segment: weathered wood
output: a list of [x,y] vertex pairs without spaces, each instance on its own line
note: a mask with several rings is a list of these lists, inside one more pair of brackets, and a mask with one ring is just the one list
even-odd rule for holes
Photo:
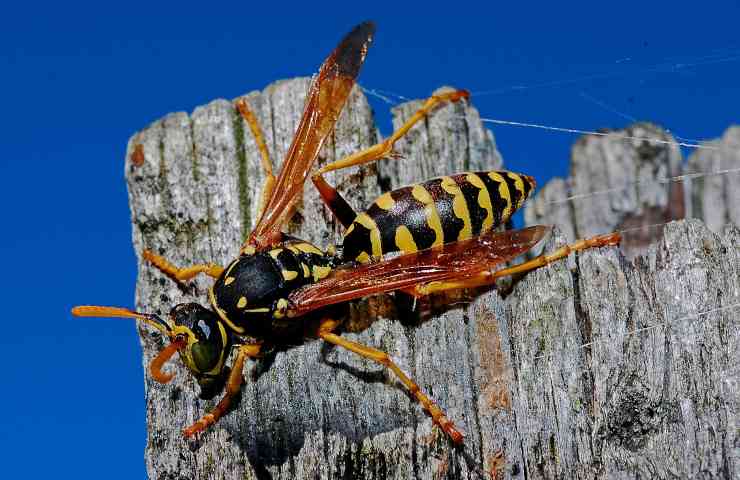
[[553,180],[543,187],[539,195],[525,208],[526,224],[551,223],[559,225],[571,241],[615,230],[624,230],[622,249],[629,258],[643,253],[661,235],[663,223],[685,217],[686,201],[682,182],[664,181],[681,173],[681,152],[674,138],[660,127],[647,123],[636,123],[624,129],[612,131],[603,136],[587,135],[580,138],[571,150],[570,178]]
[[[708,227],[714,231],[721,231],[727,223],[740,224],[740,127],[736,126],[728,129],[721,138],[705,144],[716,149],[697,149],[689,156],[686,169],[687,174],[704,173],[709,175],[691,179],[691,214],[705,221]],[[719,175],[712,172],[724,172]]]
[[[571,272],[562,262],[525,276],[505,299],[494,290],[426,317],[386,298],[360,302],[354,309],[346,336],[389,352],[448,413],[465,434],[471,456],[507,478],[584,478],[702,476],[728,477],[738,472],[737,426],[740,339],[736,311],[728,307],[740,302],[740,232],[733,228],[723,236],[713,235],[696,222],[669,225],[665,240],[645,258],[630,264],[615,248],[582,254]],[[349,353],[313,342],[277,354],[249,371],[238,407],[192,445],[179,432],[216,403],[197,399],[198,387],[177,361],[170,365],[178,374],[173,382],[163,386],[146,377],[148,437],[146,460],[150,478],[398,478],[471,478],[468,468],[442,435],[433,435],[430,420],[386,371]],[[193,112],[170,115],[131,137],[126,163],[136,252],[149,247],[179,264],[231,260],[255,219],[262,177],[256,146],[230,101],[218,100]],[[473,107],[457,104],[444,107],[397,146],[404,158],[328,177],[357,209],[380,193],[379,185],[394,186],[453,171],[501,166],[491,133],[483,128]],[[281,162],[302,109],[307,79],[280,82],[246,96],[263,127],[276,168]],[[379,136],[364,96],[356,89],[340,119],[335,136],[322,151],[322,164],[376,142]],[[185,292],[140,260],[136,308],[166,314],[174,303],[197,300],[206,305],[207,278],[198,278],[196,292]],[[337,229],[309,186],[290,231],[324,246],[338,240]],[[145,366],[163,345],[160,335],[141,329]],[[411,113],[415,104],[396,108],[396,124]]]

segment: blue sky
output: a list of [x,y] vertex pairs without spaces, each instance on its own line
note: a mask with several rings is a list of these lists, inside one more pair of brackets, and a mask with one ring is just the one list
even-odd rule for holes
[[[740,9],[736,2],[676,3],[669,9],[664,2],[549,2],[547,7],[528,2],[491,2],[491,7],[409,6],[373,1],[357,7],[282,6],[279,12],[248,6],[248,2],[154,5],[129,1],[113,7],[103,4],[44,4],[4,7],[0,31],[0,153],[0,194],[4,223],[0,246],[6,271],[0,280],[5,315],[0,345],[6,364],[0,410],[6,415],[0,437],[7,478],[73,474],[78,478],[97,478],[102,468],[112,479],[145,477],[143,453],[145,442],[143,375],[134,325],[128,321],[72,319],[68,307],[82,302],[127,306],[133,305],[135,269],[123,168],[126,141],[132,133],[171,111],[187,111],[216,97],[232,98],[280,79],[311,74],[344,33],[361,20],[372,19],[378,23],[377,37],[361,76],[361,85],[419,99],[445,83],[482,93],[472,99],[484,117],[590,130],[627,125],[629,118],[654,121],[689,139],[714,138],[737,119],[740,102],[740,40],[736,32]],[[553,175],[566,175],[572,134],[494,125],[497,143],[509,168],[534,175],[541,183]],[[390,131],[388,104],[373,102],[383,133]]]

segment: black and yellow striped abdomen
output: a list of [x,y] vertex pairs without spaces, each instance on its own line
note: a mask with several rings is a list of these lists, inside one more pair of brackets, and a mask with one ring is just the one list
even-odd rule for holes
[[418,184],[400,188],[382,195],[364,212],[358,215],[344,234],[343,261],[357,261],[365,263],[384,254],[399,251],[406,253],[474,237],[504,224],[528,197],[535,187],[535,181],[528,176],[505,171],[490,171],[486,172],[468,172],[437,178]]

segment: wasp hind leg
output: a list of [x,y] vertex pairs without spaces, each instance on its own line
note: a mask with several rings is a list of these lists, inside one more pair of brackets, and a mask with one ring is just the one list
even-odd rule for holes
[[463,441],[463,436],[440,408],[421,390],[419,386],[398,367],[387,353],[365,345],[348,340],[332,332],[339,322],[328,319],[321,322],[318,332],[319,337],[328,342],[344,348],[384,366],[390,369],[429,414],[432,418],[433,422],[443,430],[456,445],[461,445]]
[[183,436],[190,437],[203,431],[215,423],[228,412],[234,397],[240,392],[242,381],[242,373],[245,361],[247,357],[258,357],[260,353],[261,344],[249,344],[240,346],[226,385],[226,392],[224,396],[214,408],[211,412],[207,413],[193,424],[183,430]]
[[461,280],[442,281],[419,285],[412,289],[407,292],[418,297],[449,290],[487,286],[493,284],[498,278],[511,275],[524,273],[547,265],[567,257],[573,252],[582,251],[587,249],[618,245],[621,238],[620,233],[614,232],[607,234],[579,240],[571,244],[566,245],[548,254],[544,254],[526,262],[499,270],[485,270],[472,277]]
[[174,280],[181,283],[190,280],[200,273],[204,273],[209,276],[215,279],[220,276],[224,269],[222,266],[213,263],[203,264],[198,264],[183,268],[179,268],[168,261],[164,258],[148,250],[144,250],[143,255],[144,259],[168,276]]
[[416,112],[397,130],[387,139],[368,148],[326,165],[312,175],[312,180],[324,202],[334,215],[346,228],[350,226],[356,215],[354,211],[335,189],[323,179],[323,174],[340,169],[371,163],[387,157],[393,156],[395,143],[402,137],[417,123],[424,118],[443,102],[456,102],[470,95],[466,90],[457,90],[434,95],[427,99],[421,108]]

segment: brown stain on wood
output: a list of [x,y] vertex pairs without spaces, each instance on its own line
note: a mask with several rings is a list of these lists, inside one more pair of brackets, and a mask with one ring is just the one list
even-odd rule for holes
[[130,156],[131,163],[136,167],[140,167],[144,163],[145,159],[143,144],[137,144],[134,149]]
[[487,457],[486,461],[487,473],[489,473],[492,479],[498,480],[504,478],[506,462],[506,458],[503,449],[498,449],[491,455]]
[[493,410],[500,410],[511,411],[511,396],[509,390],[509,377],[508,373],[510,369],[501,346],[501,339],[496,318],[491,311],[481,307],[476,313],[478,331],[481,366],[485,374],[481,390],[481,394],[485,399],[484,405]]

